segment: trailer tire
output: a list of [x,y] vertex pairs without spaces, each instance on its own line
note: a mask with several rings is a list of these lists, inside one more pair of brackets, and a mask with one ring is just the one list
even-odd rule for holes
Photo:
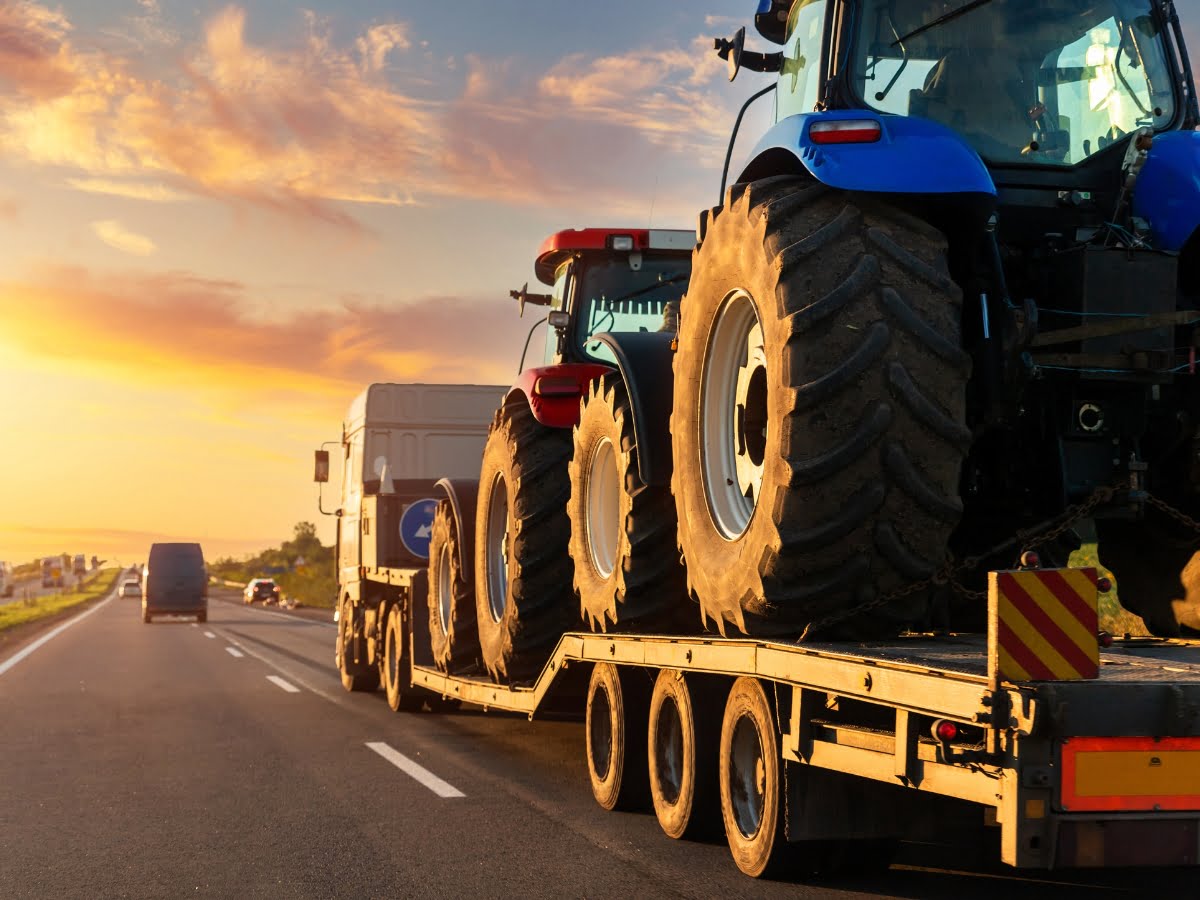
[[569,466],[570,494],[568,509],[571,530],[569,548],[574,567],[574,587],[580,598],[581,614],[593,631],[607,631],[611,624],[621,630],[669,627],[679,616],[686,597],[684,575],[676,550],[676,513],[668,487],[644,485],[640,476],[632,406],[623,378],[614,372],[592,382],[573,433],[573,455]]
[[647,787],[646,731],[649,686],[640,670],[623,670],[610,663],[600,662],[595,664],[589,683],[586,705],[585,728],[586,756],[592,792],[598,804],[608,811],[638,809],[644,806]]
[[479,651],[474,589],[469,577],[461,565],[460,542],[456,523],[450,504],[444,500],[438,503],[431,529],[428,576],[430,649],[436,667],[445,673],[460,669],[466,664],[473,663]]
[[[689,590],[723,634],[727,622],[754,636],[792,633],[927,577],[939,567],[963,508],[957,492],[961,464],[972,437],[965,425],[965,391],[971,362],[960,346],[961,292],[945,271],[945,238],[939,231],[872,198],[831,189],[804,177],[782,176],[734,186],[693,257],[693,276],[684,302],[674,368],[672,485]],[[823,637],[860,638],[892,635],[926,614],[928,594],[922,591],[820,630]]]
[[660,827],[672,839],[703,836],[713,833],[721,820],[718,782],[718,757],[720,732],[719,703],[722,693],[720,679],[663,668],[658,674],[651,697],[648,720],[648,773],[651,799]]
[[406,651],[407,646],[403,624],[403,611],[400,603],[394,603],[388,611],[385,628],[383,664],[383,678],[388,705],[394,711],[407,711],[414,712],[420,710],[423,699],[419,691],[411,686],[411,656]]
[[341,682],[347,692],[368,692],[376,690],[379,686],[380,674],[378,667],[355,662],[352,643],[354,639],[351,621],[354,607],[347,601],[343,601],[338,620],[338,640],[336,656]]
[[475,569],[476,614],[481,657],[493,679],[500,683],[536,676],[556,641],[578,621],[568,550],[570,526],[566,510],[570,487],[567,468],[571,453],[571,436],[568,430],[547,427],[537,422],[523,397],[502,408],[490,431],[483,454],[476,516]]

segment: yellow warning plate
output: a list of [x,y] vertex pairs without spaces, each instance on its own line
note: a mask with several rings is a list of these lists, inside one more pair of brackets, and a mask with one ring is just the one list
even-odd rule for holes
[[1062,808],[1066,811],[1107,811],[1200,810],[1200,738],[1089,737],[1068,739],[1062,742]]

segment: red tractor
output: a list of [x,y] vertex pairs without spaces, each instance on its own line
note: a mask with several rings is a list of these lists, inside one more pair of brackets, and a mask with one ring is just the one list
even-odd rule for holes
[[430,641],[435,662],[445,670],[461,671],[480,659],[496,680],[521,679],[537,672],[560,635],[579,626],[580,614],[596,630],[620,621],[622,628],[650,627],[678,611],[685,584],[675,545],[675,509],[670,493],[671,459],[669,420],[672,398],[671,352],[678,325],[679,302],[687,287],[695,238],[693,231],[594,228],[556,232],[544,241],[534,267],[539,280],[553,289],[548,294],[511,291],[519,303],[547,307],[543,360],[522,371],[491,423],[478,482],[442,479],[446,499],[435,514],[430,545]]

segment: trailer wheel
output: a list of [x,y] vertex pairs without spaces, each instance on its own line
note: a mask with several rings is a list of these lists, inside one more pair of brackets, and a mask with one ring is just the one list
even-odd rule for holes
[[571,525],[569,550],[574,564],[574,585],[580,599],[581,613],[593,631],[607,631],[609,625],[655,627],[677,617],[685,595],[684,575],[675,546],[676,533],[675,506],[668,488],[645,485],[640,479],[632,408],[624,380],[615,372],[592,382],[573,435],[574,450],[569,469],[570,484],[569,517]]
[[403,624],[403,611],[399,603],[394,603],[387,614],[383,666],[383,678],[388,705],[394,711],[418,711],[421,707],[423,699],[420,694],[411,684],[411,659],[409,654],[405,652],[407,644]]
[[641,683],[642,672],[633,670],[623,672],[614,664],[601,662],[594,666],[588,689],[585,726],[587,763],[593,795],[600,806],[607,810],[639,808],[644,805],[647,775],[647,768],[645,759],[648,685]]
[[771,874],[781,867],[785,854],[786,843],[780,756],[774,717],[762,686],[757,679],[744,675],[735,681],[726,702],[720,738],[719,767],[720,800],[726,836],[735,863],[742,872],[753,877]]
[[375,690],[379,685],[380,675],[378,667],[355,662],[354,640],[352,624],[353,608],[349,602],[344,600],[338,618],[338,638],[336,658],[342,684],[345,690],[369,692]]
[[479,650],[474,589],[469,577],[460,564],[460,543],[454,516],[448,502],[443,501],[438,504],[432,524],[429,551],[429,625],[430,647],[434,662],[440,671],[449,672],[475,660]]
[[[971,436],[965,425],[965,390],[971,362],[959,345],[961,292],[946,273],[943,234],[874,200],[828,188],[804,177],[783,176],[734,186],[694,257],[692,280],[683,306],[674,371],[672,487],[689,588],[706,618],[757,635],[789,633],[932,574],[941,563],[963,506],[958,495],[959,470]],[[891,635],[925,614],[929,596],[915,594],[823,634],[848,638]]]
[[651,797],[658,822],[665,834],[674,839],[705,834],[713,830],[720,816],[718,782],[719,720],[714,713],[719,708],[714,701],[721,695],[718,680],[695,675],[686,676],[678,670],[664,669],[659,672],[651,697],[648,721],[648,771]]
[[567,469],[571,453],[571,432],[538,424],[524,400],[506,404],[489,434],[482,458],[476,521],[475,560],[476,611],[481,658],[494,679],[499,682],[530,677],[540,671],[557,639],[578,622],[567,543],[570,531],[566,508],[570,488]]

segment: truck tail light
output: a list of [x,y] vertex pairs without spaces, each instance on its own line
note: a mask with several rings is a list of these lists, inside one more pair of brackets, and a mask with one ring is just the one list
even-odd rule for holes
[[814,144],[823,144],[871,143],[880,140],[882,130],[880,122],[872,119],[862,120],[839,120],[814,122],[809,128],[809,136]]

